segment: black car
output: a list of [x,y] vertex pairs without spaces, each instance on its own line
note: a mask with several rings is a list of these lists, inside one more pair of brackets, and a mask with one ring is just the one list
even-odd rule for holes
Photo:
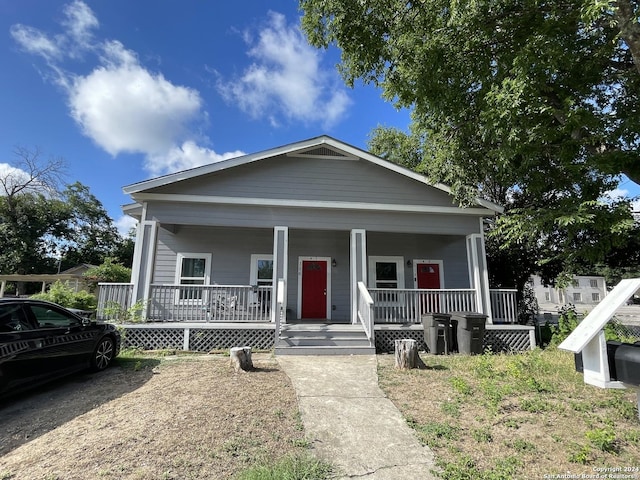
[[120,351],[120,334],[114,325],[96,322],[78,315],[56,304],[44,301],[19,298],[1,298],[0,303],[0,396],[10,395],[53,379],[75,372],[88,369],[99,371],[107,368]]

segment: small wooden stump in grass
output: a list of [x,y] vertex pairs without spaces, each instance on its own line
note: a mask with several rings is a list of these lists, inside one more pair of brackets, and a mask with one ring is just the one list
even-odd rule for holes
[[418,345],[416,341],[412,339],[404,339],[400,340],[395,340],[395,367],[399,369],[404,369],[423,368],[425,365],[420,358],[418,354]]
[[241,371],[250,371],[254,369],[251,356],[251,347],[245,347],[234,347],[230,349],[230,354],[231,364],[234,368],[235,372]]

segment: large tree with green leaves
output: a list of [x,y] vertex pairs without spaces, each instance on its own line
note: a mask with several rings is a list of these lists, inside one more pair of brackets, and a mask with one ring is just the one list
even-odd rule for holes
[[370,147],[377,153],[423,172],[434,181],[447,183],[463,203],[477,194],[507,206],[507,213],[499,218],[491,231],[497,245],[531,253],[536,262],[561,270],[583,261],[602,261],[612,248],[622,248],[630,232],[636,231],[627,200],[604,200],[603,194],[616,186],[621,173],[640,183],[640,65],[633,61],[639,57],[638,2],[498,0],[301,0],[303,28],[312,44],[323,48],[335,43],[342,51],[341,72],[348,85],[361,81],[381,87],[384,98],[412,111],[412,124],[409,132],[380,128],[375,131]]
[[130,241],[121,238],[104,208],[96,197],[92,195],[87,187],[78,182],[65,186],[65,162],[58,158],[43,159],[40,150],[19,147],[15,151],[15,160],[10,167],[5,166],[0,174],[0,273],[10,274],[53,273],[82,263],[101,264],[106,257],[126,255]]

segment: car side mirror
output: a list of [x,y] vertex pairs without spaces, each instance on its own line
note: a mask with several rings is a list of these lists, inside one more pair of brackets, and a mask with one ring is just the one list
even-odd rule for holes
[[84,317],[82,317],[81,321],[83,326],[87,326],[91,325],[92,322],[90,318]]

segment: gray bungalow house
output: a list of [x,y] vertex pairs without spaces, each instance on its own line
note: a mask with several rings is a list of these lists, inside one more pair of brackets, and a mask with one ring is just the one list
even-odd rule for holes
[[[125,307],[140,302],[147,328],[183,328],[175,341],[192,350],[193,331],[219,330],[205,348],[224,343],[225,331],[267,329],[273,346],[288,328],[356,329],[373,347],[378,329],[419,328],[422,313],[466,311],[485,313],[490,324],[515,323],[515,291],[489,289],[483,234],[483,219],[502,211],[500,206],[479,199],[472,207],[459,208],[445,185],[433,185],[421,175],[328,136],[318,137],[132,184],[123,189],[135,202],[124,207],[125,213],[139,220],[131,284],[101,284],[99,316],[109,318],[106,306],[115,302]],[[339,343],[324,336],[309,342],[319,347]]]

